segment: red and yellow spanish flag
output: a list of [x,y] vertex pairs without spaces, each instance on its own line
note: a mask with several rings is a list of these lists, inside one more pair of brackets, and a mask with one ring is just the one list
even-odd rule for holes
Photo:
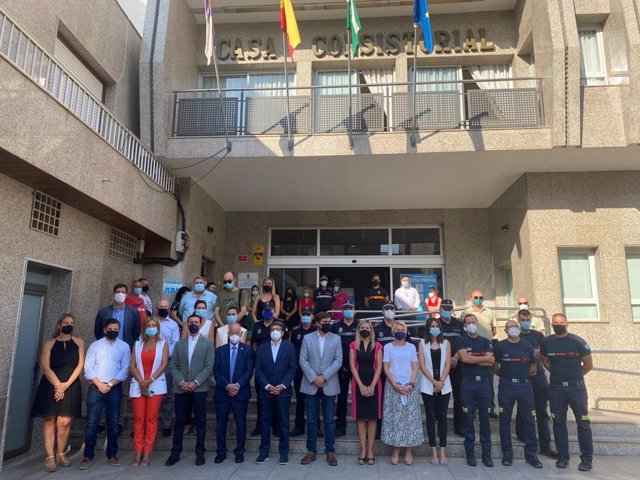
[[292,57],[296,47],[301,43],[301,40],[294,11],[290,0],[280,0],[281,22],[281,31],[286,33],[289,53]]

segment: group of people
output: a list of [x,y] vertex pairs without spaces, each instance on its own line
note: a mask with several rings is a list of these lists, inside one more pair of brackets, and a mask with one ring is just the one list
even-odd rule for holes
[[[278,437],[279,464],[288,464],[290,438],[306,434],[307,454],[300,460],[304,466],[317,460],[317,438],[323,438],[327,464],[337,466],[335,439],[346,434],[349,391],[360,447],[357,464],[375,464],[375,439],[391,446],[391,464],[398,465],[403,448],[405,465],[413,464],[412,448],[424,442],[420,400],[424,406],[432,465],[447,465],[447,412],[452,395],[455,434],[463,436],[467,465],[478,465],[474,452],[476,411],[479,419],[482,463],[492,468],[490,419],[494,411],[493,374],[498,375],[498,412],[503,465],[513,465],[511,426],[513,409],[517,403],[516,434],[524,443],[525,462],[536,468],[543,467],[536,453],[555,458],[557,468],[567,468],[569,457],[566,417],[569,406],[576,417],[581,455],[580,471],[591,470],[593,451],[584,376],[593,367],[589,347],[583,339],[567,331],[567,317],[560,313],[552,316],[553,335],[544,337],[544,323],[530,312],[526,297],[518,298],[518,314],[504,325],[507,338],[497,343],[495,313],[485,305],[482,291],[472,291],[468,308],[456,319],[452,300],[440,298],[434,286],[425,302],[426,322],[421,322],[421,332],[412,338],[409,330],[419,321],[404,322],[397,314],[419,310],[408,277],[404,279],[392,303],[377,274],[363,301],[370,314],[360,319],[351,298],[342,294],[339,282],[330,289],[327,276],[314,291],[305,287],[299,302],[294,288],[288,288],[281,299],[270,276],[246,293],[238,288],[233,272],[226,272],[221,292],[203,277],[195,277],[191,288],[182,287],[172,305],[165,298],[152,305],[146,279],[113,288],[113,303],[99,310],[93,327],[96,340],[86,350],[82,339],[73,335],[75,320],[71,313],[60,316],[52,339],[44,344],[41,355],[42,375],[31,415],[44,418],[45,469],[49,471],[72,464],[66,455],[71,419],[82,415],[81,374],[87,378],[85,444],[80,470],[92,466],[101,418],[105,413],[107,442],[106,455],[109,464],[119,466],[117,435],[121,434],[123,395],[131,399],[135,452],[132,467],[149,466],[158,429],[167,437],[173,435],[173,446],[164,465],[171,466],[180,461],[187,424],[196,432],[196,465],[205,465],[206,399],[213,384],[216,419],[216,464],[226,461],[228,420],[233,415],[235,433],[234,462],[244,463],[248,406],[254,381],[258,410],[257,423],[250,435],[260,437],[258,465],[269,459],[271,436]],[[546,403],[550,404],[557,453],[552,450]],[[290,429],[290,405],[295,392],[295,423]],[[370,318],[372,310],[381,312],[377,318]]]

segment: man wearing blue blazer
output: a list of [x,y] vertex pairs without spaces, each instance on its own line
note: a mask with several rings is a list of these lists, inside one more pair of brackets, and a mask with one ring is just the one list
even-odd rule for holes
[[251,388],[250,381],[253,375],[254,363],[254,354],[251,347],[240,342],[241,334],[241,327],[239,323],[231,323],[228,327],[228,336],[229,342],[215,350],[214,375],[216,383],[215,394],[217,454],[215,458],[215,463],[222,463],[227,457],[226,437],[228,418],[232,410],[236,426],[236,448],[234,449],[235,463],[240,463],[244,462],[246,431],[246,422],[248,403],[251,396]]
[[140,336],[141,326],[138,312],[133,308],[125,304],[128,289],[127,285],[121,283],[115,285],[113,289],[114,299],[113,303],[100,309],[97,314],[94,324],[94,335],[97,341],[105,336],[104,332],[105,322],[112,319],[118,320],[120,325],[119,338],[129,345],[131,349]]
[[282,341],[286,326],[280,321],[274,321],[269,327],[271,341],[258,347],[256,354],[256,381],[259,388],[258,392],[261,402],[261,441],[259,449],[259,455],[256,459],[257,464],[263,464],[269,457],[272,415],[274,411],[278,412],[280,429],[279,444],[280,465],[288,464],[290,430],[289,419],[289,411],[292,395],[292,383],[297,370],[296,348],[289,341]]

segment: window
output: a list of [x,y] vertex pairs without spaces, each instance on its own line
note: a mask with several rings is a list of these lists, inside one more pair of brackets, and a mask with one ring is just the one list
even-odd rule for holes
[[401,278],[407,275],[410,279],[411,285],[418,290],[423,308],[425,299],[428,294],[429,287],[436,287],[438,291],[438,295],[442,298],[447,298],[444,291],[443,272],[443,268],[424,268],[402,267],[394,267],[392,273],[392,289],[391,294],[393,295],[394,291],[401,286]]
[[[237,74],[221,76],[222,89],[227,89],[224,96],[240,98],[242,94],[241,90],[254,88],[259,90],[250,90],[244,92],[244,97],[286,96],[286,86],[284,73],[244,73],[242,74]],[[216,77],[212,75],[203,75],[201,78],[201,85],[203,89],[213,89],[217,88]],[[295,75],[289,72],[289,87],[295,86]]]
[[320,232],[320,254],[328,256],[377,255],[387,255],[389,239],[388,234],[388,229],[337,229],[335,230],[327,229]]
[[33,200],[31,221],[30,225],[32,229],[57,237],[58,235],[60,223],[61,202],[39,191],[33,192]]
[[596,281],[594,251],[559,251],[559,262],[563,303],[565,313],[570,320],[595,320],[599,318]]
[[392,230],[392,255],[441,255],[440,244],[440,230],[437,228],[401,228]]
[[296,292],[298,299],[303,298],[303,291],[306,286],[312,290],[316,287],[317,268],[269,268],[269,276],[273,278],[276,291],[282,298],[287,288],[292,287]]
[[308,230],[272,230],[271,235],[271,256],[317,256],[317,229],[310,229]]
[[105,87],[104,83],[98,75],[75,51],[66,40],[59,36],[56,40],[54,52],[54,60],[72,76],[78,83],[98,100],[104,103]]
[[513,272],[510,266],[503,269],[504,274],[505,294],[505,299],[508,306],[515,305],[515,301],[513,287]]
[[585,86],[600,85],[605,85],[607,78],[601,27],[597,26],[591,27],[580,27],[578,32],[581,52],[581,85]]
[[640,321],[640,251],[633,252],[627,252],[626,259],[627,261],[628,277],[630,293],[633,319],[635,321]]
[[[459,83],[442,83],[426,84],[421,82],[443,82],[448,81],[457,82],[460,78],[460,67],[431,67],[427,68],[416,68],[416,92],[448,91],[459,91],[463,85]],[[413,69],[411,68],[409,72],[411,83],[413,80]]]
[[108,255],[113,258],[128,262],[132,262],[137,253],[138,242],[137,238],[129,234],[114,227],[110,227],[109,238],[109,244]]

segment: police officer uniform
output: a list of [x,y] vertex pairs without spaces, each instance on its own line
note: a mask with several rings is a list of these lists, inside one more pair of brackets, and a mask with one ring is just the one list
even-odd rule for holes
[[[351,320],[351,324],[346,323],[346,319],[343,318],[340,322],[334,323],[330,332],[340,336],[343,355],[343,364],[338,373],[340,388],[340,392],[337,397],[336,416],[336,437],[340,437],[346,435],[346,425],[347,405],[349,388],[352,378],[350,367],[350,353],[349,346],[355,339],[356,331],[358,323],[355,317]],[[343,310],[348,309],[353,309],[354,305],[348,302],[343,305]]]
[[[323,312],[327,312],[332,309],[334,298],[334,291],[327,286],[327,287],[318,286],[313,292],[313,296],[315,308],[315,313]],[[328,283],[328,278],[325,276],[321,276],[320,281],[326,280]]]
[[[464,431],[465,435],[464,446],[468,465],[476,465],[474,450],[475,435],[474,420],[477,407],[479,420],[480,439],[483,463],[492,465],[491,456],[491,437],[489,412],[491,407],[490,367],[471,364],[461,362],[461,374],[462,378],[461,393],[464,417]],[[479,335],[474,338],[465,333],[458,338],[456,351],[465,350],[468,355],[475,356],[483,356],[493,352],[491,340]]]
[[[301,382],[303,375],[302,370],[299,365],[294,380],[294,387],[296,395],[296,409],[294,429],[290,435],[294,437],[304,434],[305,430],[306,421],[304,416],[305,412],[306,395],[300,391]],[[296,347],[296,357],[299,361],[302,343],[305,336],[316,331],[316,329],[312,324],[306,329],[302,326],[298,327],[293,330],[291,336],[291,343]],[[310,315],[313,311],[309,308],[304,308],[301,313],[301,316]]]
[[534,349],[529,343],[522,341],[518,338],[516,343],[510,338],[498,342],[494,349],[495,362],[500,366],[499,372],[498,401],[500,421],[500,435],[503,458],[502,464],[508,466],[512,465],[513,459],[513,452],[511,436],[511,420],[514,406],[517,402],[518,412],[522,412],[523,429],[522,434],[525,445],[524,450],[526,462],[538,469],[543,467],[536,455],[537,447],[534,418],[535,413],[533,392],[530,381],[530,372],[531,366],[537,364]]
[[[538,440],[540,453],[555,459],[558,455],[552,450],[550,445],[551,439],[547,411],[549,385],[545,371],[537,353],[537,369],[536,374],[532,375],[529,379],[533,389],[536,417]],[[534,352],[539,349],[541,344],[545,337],[541,331],[534,330],[532,326],[529,330],[522,329],[520,339],[528,343],[534,348]],[[519,408],[516,417],[516,435],[518,439],[524,439],[523,434],[522,413]]]
[[549,399],[556,447],[558,454],[557,467],[566,468],[569,459],[568,434],[566,421],[568,408],[572,409],[576,420],[578,439],[582,461],[579,468],[584,471],[592,469],[593,449],[592,434],[588,412],[588,397],[582,370],[583,358],[591,354],[590,348],[583,338],[569,332],[565,337],[559,337],[555,334],[545,338],[541,345],[540,354],[548,359],[550,374]]
[[[455,347],[457,343],[457,339],[464,334],[463,324],[462,321],[452,315],[449,319],[442,313],[453,307],[453,302],[449,299],[443,299],[441,303],[441,311],[440,326],[443,337],[447,339],[452,347],[451,352],[452,357],[457,354]],[[453,405],[453,416],[454,432],[460,436],[464,437],[464,424],[460,391],[461,387],[461,363],[460,361],[454,369],[453,365],[449,372],[449,376],[452,385]]]

